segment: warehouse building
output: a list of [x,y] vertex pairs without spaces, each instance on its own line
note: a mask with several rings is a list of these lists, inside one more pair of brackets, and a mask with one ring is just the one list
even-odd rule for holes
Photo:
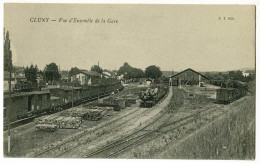
[[209,78],[202,74],[190,68],[189,68],[185,70],[176,74],[171,76],[170,79],[170,84],[174,86],[185,85],[197,85],[201,86],[206,82],[210,79]]

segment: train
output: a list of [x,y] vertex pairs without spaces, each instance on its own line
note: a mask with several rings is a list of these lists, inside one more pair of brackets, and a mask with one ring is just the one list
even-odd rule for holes
[[139,94],[139,98],[141,99],[140,107],[148,108],[152,107],[158,103],[167,93],[169,89],[168,90],[168,85],[155,85],[150,88],[148,88],[145,92],[141,91]]
[[[85,103],[90,101],[94,101],[99,98],[104,97],[109,95],[113,92],[118,92],[123,90],[124,88],[120,81],[115,83],[103,84],[86,86],[70,88],[71,87],[65,87],[48,89],[40,91],[24,92],[15,93],[11,95],[11,99],[9,99],[8,95],[4,95],[4,122],[5,127],[8,120],[7,114],[10,118],[11,123],[12,122],[13,126],[16,126],[15,122],[19,121],[21,124],[23,119],[25,122],[26,120],[30,121],[35,118],[43,115],[50,114],[63,110],[67,109],[73,106],[77,106]],[[8,114],[7,107],[10,107]]]
[[220,88],[216,90],[216,97],[217,103],[227,104],[236,100],[246,95],[247,94],[247,90],[246,89],[238,88]]

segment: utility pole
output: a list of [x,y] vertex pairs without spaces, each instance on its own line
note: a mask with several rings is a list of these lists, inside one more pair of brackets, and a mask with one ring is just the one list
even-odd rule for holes
[[11,116],[10,118],[11,114],[10,115],[11,111],[11,102],[12,104],[11,97],[11,80],[12,76],[11,71],[11,57],[9,57],[9,61],[8,65],[9,71],[9,78],[8,82],[9,90],[9,108],[7,108],[8,110],[8,153],[12,152],[11,151],[11,134],[10,130]]
[[73,93],[74,87],[74,82],[73,80],[72,89],[72,109],[74,105],[73,102],[74,104],[74,91]]

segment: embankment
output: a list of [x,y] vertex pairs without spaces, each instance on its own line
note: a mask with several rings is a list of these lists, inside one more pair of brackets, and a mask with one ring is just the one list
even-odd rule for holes
[[255,96],[247,96],[228,105],[226,106],[229,107],[229,112],[221,116],[217,119],[211,123],[178,142],[173,142],[161,153],[156,158],[173,159],[251,159],[249,160],[255,159]]

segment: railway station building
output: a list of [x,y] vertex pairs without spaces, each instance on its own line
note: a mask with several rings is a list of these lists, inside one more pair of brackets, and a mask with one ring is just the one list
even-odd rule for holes
[[171,81],[173,86],[188,85],[195,85],[202,86],[202,83],[208,82],[209,80],[210,79],[206,76],[190,68],[189,68],[185,70],[174,75],[173,75],[169,78],[171,78],[170,82]]

